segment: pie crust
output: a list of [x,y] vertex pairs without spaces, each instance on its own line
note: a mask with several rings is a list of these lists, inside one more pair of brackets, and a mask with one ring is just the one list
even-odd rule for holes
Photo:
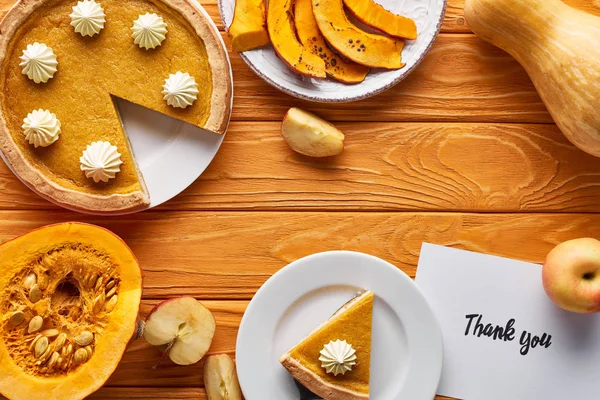
[[[11,169],[27,186],[45,198],[68,208],[83,211],[103,213],[121,213],[145,209],[150,205],[150,199],[141,172],[136,164],[135,169],[142,189],[127,193],[98,194],[66,188],[48,177],[36,166],[30,163],[14,140],[9,128],[3,109],[0,109],[0,152]],[[220,38],[203,11],[193,0],[147,0],[152,3],[162,3],[180,15],[182,19],[191,25],[205,46],[212,77],[212,92],[208,117],[202,128],[220,134],[225,133],[230,119],[232,94],[231,71],[226,52]],[[0,68],[4,68],[12,39],[20,27],[35,10],[48,4],[54,4],[55,0],[19,0],[0,23]],[[133,163],[135,163],[135,157],[129,145]]]

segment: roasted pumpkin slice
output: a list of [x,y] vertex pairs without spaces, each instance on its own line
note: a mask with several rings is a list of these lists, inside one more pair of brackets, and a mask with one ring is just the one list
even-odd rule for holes
[[341,54],[347,58],[357,63],[375,68],[398,69],[404,66],[400,55],[404,45],[403,40],[365,32],[354,25],[348,20],[344,10],[343,0],[313,0],[313,12],[320,30],[326,41]]
[[311,53],[316,55],[325,61],[326,73],[329,77],[342,82],[355,84],[363,81],[370,70],[368,67],[351,62],[346,61],[330,49],[323,38],[320,32],[312,10],[312,0],[296,0],[295,9],[295,24],[298,37],[303,46],[307,47]]
[[409,18],[392,13],[372,0],[342,0],[349,11],[360,21],[366,25],[379,30],[391,36],[412,40],[417,39],[417,27],[415,21]]
[[266,4],[265,0],[237,0],[235,6],[234,17],[231,25],[229,28],[228,33],[232,43],[232,49],[237,52],[242,52],[254,49],[266,45],[270,43],[266,20]]
[[325,61],[318,56],[312,53],[300,43],[296,35],[293,9],[295,0],[270,0],[268,6],[268,15],[267,19],[270,38],[275,50],[279,56],[291,69],[300,74],[308,77],[321,78],[326,78]]
[[142,279],[139,264],[131,251],[123,241],[105,229],[81,223],[66,223],[42,228],[0,245],[0,361],[0,394],[14,400],[42,399],[47,400],[82,399],[102,386],[116,368],[135,330],[142,288]]

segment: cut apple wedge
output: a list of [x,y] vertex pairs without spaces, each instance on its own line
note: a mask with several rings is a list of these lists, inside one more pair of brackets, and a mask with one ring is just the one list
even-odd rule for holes
[[163,356],[168,356],[176,365],[189,365],[198,362],[207,352],[212,342],[217,324],[212,314],[202,303],[191,297],[181,297],[164,301],[155,307],[147,317],[144,332],[144,339],[152,346],[166,346]]
[[346,61],[330,49],[323,38],[319,29],[312,10],[312,0],[296,0],[295,9],[294,7],[296,32],[300,41],[305,48],[308,48],[311,53],[320,57],[325,62],[326,72],[327,76],[339,81],[352,84],[363,82],[371,68],[351,62]]
[[297,108],[291,108],[286,114],[283,120],[282,127],[282,135],[287,144],[295,151],[301,154],[312,157],[326,157],[338,155],[343,151],[345,137],[343,133],[330,123],[320,118],[313,114]]
[[374,68],[397,69],[403,67],[401,53],[405,42],[399,39],[365,32],[351,23],[345,13],[344,9],[343,0],[312,0],[313,6],[313,12],[320,30],[326,41],[341,54],[347,58],[357,63]]
[[208,356],[204,365],[204,382],[208,400],[242,400],[242,395],[233,360],[226,354]]
[[266,4],[265,0],[236,0],[233,22],[228,30],[228,34],[231,40],[233,50],[237,52],[242,52],[254,49],[269,44],[270,40],[267,28],[266,13]]
[[294,0],[270,0],[268,4],[268,14],[267,19],[268,31],[275,51],[285,64],[294,71],[304,76],[316,78],[326,78],[325,61],[316,55],[312,53],[300,43],[296,35],[293,8],[294,4]]
[[344,5],[357,19],[366,25],[381,31],[391,36],[412,40],[417,39],[417,27],[415,21],[409,18],[395,14],[391,12],[372,0],[343,0]]

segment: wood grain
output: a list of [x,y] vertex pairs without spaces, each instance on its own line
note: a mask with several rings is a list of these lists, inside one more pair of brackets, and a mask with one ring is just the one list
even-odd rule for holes
[[[208,170],[187,190],[159,209],[164,210],[341,210],[349,211],[416,210],[503,212],[530,211],[578,212],[597,211],[600,194],[600,159],[587,155],[571,145],[554,125],[431,124],[413,123],[341,123],[337,125],[347,134],[345,153],[333,159],[316,160],[293,153],[281,139],[279,123],[258,123],[238,122],[232,124],[222,148]],[[0,165],[0,209],[57,208],[25,187],[6,166]]]
[[331,250],[354,250],[376,255],[392,263],[414,278],[422,241],[535,262],[542,262],[549,250],[560,242],[577,237],[600,237],[600,214],[489,214],[373,212],[367,213],[259,212],[148,212],[128,217],[114,218],[82,216],[67,212],[1,211],[0,216],[0,240],[6,240],[47,224],[71,220],[78,220],[102,225],[118,234],[129,244],[140,261],[144,272],[144,297],[149,298],[167,298],[172,296],[188,294],[204,299],[250,299],[256,291],[271,275],[290,262],[309,254]]

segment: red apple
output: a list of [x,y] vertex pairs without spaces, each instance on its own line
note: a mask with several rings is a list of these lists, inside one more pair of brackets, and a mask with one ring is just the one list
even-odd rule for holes
[[548,255],[543,265],[542,276],[545,291],[554,303],[565,310],[583,314],[600,312],[600,241],[592,238],[581,238],[564,242],[555,247]]

